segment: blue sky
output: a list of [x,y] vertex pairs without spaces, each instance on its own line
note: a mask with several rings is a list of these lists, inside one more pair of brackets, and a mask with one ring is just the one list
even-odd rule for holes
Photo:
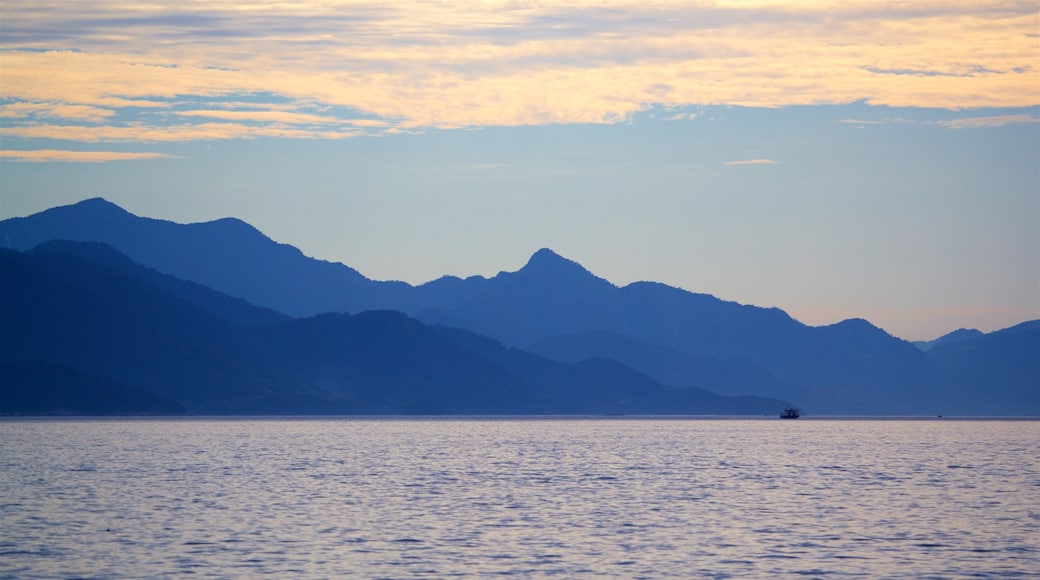
[[550,247],[617,284],[650,279],[740,302],[780,307],[810,325],[863,316],[901,338],[927,339],[963,326],[994,330],[1040,315],[1040,11],[1034,2],[948,2],[901,6],[872,2],[561,3],[475,2],[374,4],[357,2],[281,5],[211,2],[153,3],[49,3],[9,0],[0,7],[0,218],[17,216],[100,195],[137,214],[185,222],[237,216],[314,257],[345,262],[372,278],[422,282],[445,274],[470,275],[517,269],[539,247]]

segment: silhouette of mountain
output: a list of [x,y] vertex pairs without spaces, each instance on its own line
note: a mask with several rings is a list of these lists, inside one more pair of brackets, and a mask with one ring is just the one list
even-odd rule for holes
[[[0,342],[0,413],[165,413],[182,411],[211,414],[336,413],[503,413],[614,412],[695,413],[776,411],[785,403],[758,399],[732,399],[709,393],[698,399],[685,391],[665,389],[647,377],[610,361],[609,371],[589,371],[599,365],[555,363],[524,352],[528,365],[505,365],[450,337],[446,329],[433,329],[396,311],[371,311],[356,315],[330,314],[257,325],[253,319],[237,323],[165,290],[197,295],[197,288],[130,263],[105,247],[77,244],[53,244],[29,253],[0,250]],[[103,259],[92,260],[56,251],[62,247]],[[516,372],[538,367],[543,385],[529,382],[535,375]],[[651,391],[659,394],[644,404],[629,403]],[[231,299],[206,296],[207,302],[225,303]]]
[[[596,277],[576,263],[561,257],[546,248],[535,253],[524,267],[515,272],[502,272],[490,279],[472,277],[459,284],[457,279],[440,279],[418,287],[415,300],[410,304],[404,304],[402,309],[413,313],[425,322],[458,326],[491,336],[512,346],[523,345],[542,336],[580,331],[596,324],[598,312],[610,304],[610,295],[617,289],[606,280]],[[445,289],[443,285],[451,285],[455,296]],[[434,301],[447,295],[448,300]]]
[[337,385],[336,394],[352,413],[529,413],[535,410],[533,399],[522,382],[503,369],[454,345],[423,324],[396,311],[369,311],[355,315],[329,314],[277,324],[261,329],[261,333],[278,351],[295,374],[318,384]]
[[139,389],[124,386],[103,378],[99,378],[65,366],[43,363],[21,362],[0,364],[0,415],[163,415],[184,413],[184,407],[173,401],[154,396]]
[[[831,327],[813,328],[797,322],[782,311],[738,304],[656,283],[640,282],[619,288],[544,250],[523,269],[470,283],[480,288],[452,307],[430,308],[413,313],[421,320],[467,328],[514,346],[525,346],[543,338],[592,331],[603,331],[662,346],[687,355],[711,359],[749,361],[771,373],[776,380],[772,386],[789,385],[784,391],[757,391],[798,402],[818,413],[931,413],[941,396],[930,361],[919,350],[863,321],[848,321]],[[667,376],[668,370],[655,364],[635,365],[642,371],[659,378]],[[691,373],[680,385],[705,385],[706,377]],[[721,383],[716,373],[716,384],[741,381],[739,373]],[[618,352],[599,352],[599,356],[619,356]],[[632,365],[632,356],[622,358]]]
[[[851,319],[835,324],[814,329],[818,343],[809,350],[810,356],[819,357],[816,367],[812,372],[799,373],[810,385],[847,384],[855,388],[846,390],[862,401],[862,409],[875,413],[906,412],[927,414],[941,413],[948,404],[946,390],[932,362],[918,349],[908,342],[894,337],[863,319]],[[801,364],[810,364],[813,358],[803,358]]]
[[385,301],[397,301],[397,295],[409,288],[401,283],[370,281],[353,269],[341,264],[307,258],[295,247],[274,242],[246,223],[233,218],[185,225],[167,221],[138,217],[103,199],[94,198],[71,205],[53,208],[29,217],[0,221],[0,239],[7,248],[25,251],[49,240],[63,240],[101,242],[115,248],[135,262],[181,279],[198,283],[250,302],[294,316],[306,316],[332,311],[355,311],[377,307]]
[[534,393],[563,412],[578,413],[584,412],[642,414],[670,413],[717,414],[772,414],[791,404],[773,398],[750,396],[725,396],[696,387],[684,388],[669,387],[616,361],[597,357],[585,358],[566,363],[547,359],[524,350],[507,347],[497,341],[463,329],[436,325],[437,330],[454,343],[498,364],[531,385]]
[[[810,396],[808,389],[779,381],[767,370],[747,360],[725,360],[685,353],[666,346],[654,344],[612,332],[594,330],[571,334],[542,338],[527,346],[526,350],[544,357],[564,362],[574,362],[594,358],[613,359],[648,375],[663,384],[681,386],[695,386],[731,396],[752,395],[771,397],[792,397],[796,400],[804,400]],[[691,380],[697,380],[696,384],[689,384]]]
[[985,334],[976,329],[966,329],[962,328],[954,331],[930,341],[914,341],[913,344],[923,351],[927,351],[937,345],[973,339],[980,337]]
[[117,269],[67,254],[22,254],[5,250],[0,251],[0,316],[0,363],[41,362],[60,365],[183,403],[189,411],[228,412],[241,408],[256,412],[276,412],[280,405],[257,394],[259,387],[278,383],[281,377],[270,363],[273,354],[244,329],[165,293]]
[[287,320],[289,316],[273,310],[255,306],[242,299],[231,297],[202,285],[185,281],[137,264],[110,246],[97,242],[76,242],[61,240],[53,240],[34,247],[32,253],[68,254],[115,268],[134,277],[171,295],[184,300],[212,314],[236,323],[248,325],[258,325]]
[[[857,318],[825,327],[808,327],[778,309],[739,304],[653,282],[637,282],[620,288],[547,249],[537,251],[523,268],[491,277],[444,277],[416,287],[398,282],[373,282],[347,266],[310,259],[291,246],[277,244],[242,222],[232,219],[185,225],[136,217],[101,199],[0,222],[0,239],[12,247],[27,249],[52,238],[107,242],[132,259],[174,277],[189,279],[214,289],[295,316],[329,311],[354,312],[377,309],[396,309],[426,323],[459,327],[493,338],[508,347],[547,346],[539,340],[562,336],[581,343],[582,333],[599,332],[636,342],[625,345],[584,344],[586,354],[620,360],[661,381],[681,386],[708,386],[723,389],[746,383],[755,390],[731,391],[767,394],[798,403],[812,413],[942,413],[952,405],[969,410],[973,400],[990,401],[980,383],[967,384],[946,368],[953,362],[941,353],[926,352]],[[1017,413],[1017,401],[1009,398],[1003,408],[987,402],[987,413]],[[640,344],[668,349],[649,354]],[[979,374],[989,358],[978,355]]]
[[1033,320],[991,333],[975,335],[960,335],[957,340],[943,341],[928,350],[928,355],[939,365],[950,388],[949,397],[954,404],[951,413],[1036,416],[1040,414],[1040,320]]

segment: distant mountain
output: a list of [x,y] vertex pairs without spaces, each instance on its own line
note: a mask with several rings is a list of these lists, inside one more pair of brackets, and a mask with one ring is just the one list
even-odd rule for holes
[[[778,397],[793,397],[797,400],[803,400],[812,395],[799,386],[781,382],[767,370],[748,360],[725,360],[682,352],[669,347],[655,344],[608,331],[591,330],[577,333],[542,338],[524,348],[530,352],[561,362],[576,362],[593,358],[613,359],[647,374],[663,384],[702,387],[718,393],[730,395],[744,395],[755,393]],[[689,384],[695,379],[697,384]]]
[[[789,385],[780,394],[818,413],[930,413],[942,402],[941,390],[928,358],[907,342],[893,337],[864,321],[854,320],[823,328],[807,327],[782,311],[738,304],[656,283],[640,282],[619,288],[548,250],[541,250],[518,272],[503,272],[490,279],[440,280],[418,287],[419,295],[438,292],[440,284],[450,283],[464,299],[438,308],[421,298],[419,302],[425,308],[413,313],[422,320],[468,328],[515,346],[525,346],[547,338],[598,331],[664,347],[685,355],[715,360],[714,376],[702,376],[693,369],[682,385],[730,384],[745,380],[736,367],[725,361],[748,361],[774,377],[767,390],[764,383],[748,383],[743,394],[777,396],[777,385]],[[665,368],[633,352],[622,355],[616,350],[597,350],[586,353],[619,358],[652,376],[675,378],[676,367]],[[718,374],[724,367],[734,374],[724,380]]]
[[255,306],[240,298],[234,298],[199,284],[182,280],[136,263],[110,246],[97,242],[76,242],[61,240],[47,241],[35,247],[32,252],[38,254],[63,254],[77,256],[86,260],[113,267],[139,280],[175,297],[179,298],[209,313],[236,323],[248,325],[259,325],[289,320],[288,316],[274,310]]
[[961,414],[1004,415],[1040,415],[1040,320],[1034,320],[995,332],[970,336],[961,336],[958,340],[944,341],[929,349],[928,354],[937,364],[950,387],[949,396],[955,403],[953,412]]
[[[825,327],[808,327],[778,309],[739,304],[653,282],[637,282],[620,288],[547,249],[538,250],[522,269],[489,277],[445,277],[414,287],[401,282],[373,282],[347,266],[307,258],[295,248],[273,242],[248,225],[233,219],[186,225],[136,217],[103,200],[96,199],[0,222],[0,239],[11,247],[27,250],[51,238],[106,242],[145,266],[293,316],[385,309],[397,310],[428,324],[463,328],[492,338],[511,348],[529,347],[562,362],[577,363],[576,354],[616,360],[662,383],[718,389],[727,392],[795,400],[810,413],[887,414],[942,414],[953,408],[970,410],[977,399],[986,413],[1017,414],[1022,408],[1012,389],[1002,402],[991,400],[990,389],[948,370],[955,363],[935,345],[927,352],[857,318]],[[1001,363],[1020,370],[1028,368],[1032,361],[1015,359]],[[984,372],[984,356],[977,372]]]
[[776,398],[745,395],[726,396],[696,387],[681,388],[667,386],[614,360],[597,357],[582,358],[569,363],[550,360],[524,350],[506,347],[499,342],[466,330],[442,326],[434,327],[451,341],[500,365],[529,384],[537,395],[549,400],[558,401],[566,412],[623,412],[637,414],[655,414],[668,409],[680,413],[685,409],[695,409],[698,414],[774,414],[780,409]]
[[962,328],[954,331],[930,341],[914,341],[913,344],[923,351],[927,351],[936,346],[950,343],[976,339],[985,334],[976,329],[966,329]]
[[400,306],[427,322],[463,327],[498,339],[512,346],[521,346],[542,337],[594,328],[600,321],[600,312],[610,307],[617,288],[606,280],[596,277],[577,263],[561,257],[546,248],[535,253],[523,268],[516,272],[502,272],[492,278],[472,277],[462,281],[457,278],[442,278],[417,287],[412,301]]
[[276,350],[293,376],[310,384],[329,385],[332,393],[346,403],[348,411],[356,413],[531,413],[536,411],[536,401],[522,382],[503,369],[451,343],[423,324],[396,311],[368,311],[357,315],[329,314],[282,323],[260,329],[261,334]]
[[182,403],[189,411],[230,412],[239,409],[265,413],[278,411],[281,403],[272,386],[285,382],[273,362],[275,354],[246,329],[204,311],[118,269],[67,254],[23,254],[0,249],[0,340],[0,364],[38,362],[61,366]]
[[178,403],[61,365],[29,362],[0,364],[0,415],[84,415],[93,416],[116,415],[168,415],[185,413],[184,407]]
[[101,198],[93,198],[72,205],[53,208],[29,217],[0,221],[0,241],[6,248],[24,251],[51,240],[100,242],[113,247],[137,263],[184,280],[195,282],[249,302],[294,316],[308,316],[331,311],[356,311],[389,306],[399,300],[398,295],[409,290],[406,284],[388,282],[373,282],[346,265],[307,258],[295,247],[274,242],[246,223],[233,218],[186,225],[162,220],[138,217]]
[[[569,365],[526,354],[526,364],[504,363],[482,352],[505,352],[507,348],[485,338],[441,328],[433,329],[396,311],[372,311],[355,315],[331,314],[259,324],[250,316],[238,322],[206,308],[214,304],[227,304],[230,298],[212,296],[187,283],[162,276],[129,262],[109,248],[78,244],[52,244],[27,254],[0,249],[0,380],[0,414],[104,414],[189,412],[206,414],[473,413],[742,413],[775,412],[786,403],[777,400],[743,399],[662,387],[651,379],[611,361],[608,372],[589,371],[590,363]],[[203,295],[202,307],[191,301]],[[76,254],[57,252],[66,247]]]

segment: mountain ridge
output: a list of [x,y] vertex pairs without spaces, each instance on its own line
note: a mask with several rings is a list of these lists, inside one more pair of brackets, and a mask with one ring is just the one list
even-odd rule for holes
[[[949,414],[971,408],[971,398],[987,388],[978,372],[966,374],[972,384],[946,369],[954,364],[949,357],[922,350],[860,318],[825,326],[811,328],[778,309],[741,304],[653,282],[636,282],[619,287],[545,247],[535,252],[521,269],[488,277],[444,277],[419,285],[369,280],[350,267],[305,257],[297,248],[275,242],[245,223],[232,219],[185,225],[136,217],[107,202],[91,200],[83,211],[75,205],[0,222],[0,238],[28,249],[50,237],[95,238],[130,255],[144,255],[147,266],[179,278],[178,272],[191,272],[197,283],[294,316],[384,309],[399,310],[427,324],[454,326],[489,336],[511,348],[523,348],[542,339],[599,331],[665,347],[684,356],[715,360],[712,369],[729,368],[736,374],[728,380],[731,384],[740,374],[725,361],[748,361],[776,379],[759,385],[787,385],[791,393],[808,394],[798,402],[814,412],[843,413]],[[1002,361],[1006,372],[1040,381],[1027,361]],[[643,356],[641,372],[655,377],[667,370]],[[687,385],[703,384],[691,365]],[[632,361],[636,353],[613,352],[614,357]],[[93,213],[103,214],[100,224],[91,222]],[[606,354],[592,349],[587,354],[596,358]],[[763,396],[765,391],[745,393]]]
[[198,283],[252,303],[294,316],[306,316],[331,311],[357,311],[365,308],[352,305],[341,293],[343,287],[362,297],[366,305],[380,301],[372,294],[380,292],[390,294],[403,283],[370,281],[350,266],[307,257],[298,248],[273,241],[252,226],[236,218],[225,218],[201,223],[179,224],[171,221],[139,217],[102,198],[92,198],[72,205],[55,207],[31,216],[4,220],[0,237],[8,248],[25,251],[49,240],[89,241],[105,243],[115,248],[137,263],[184,280]]
[[185,281],[149,268],[141,266],[110,246],[97,242],[75,242],[64,240],[52,240],[36,246],[30,252],[36,254],[61,254],[72,255],[109,266],[128,273],[168,293],[183,299],[211,313],[234,322],[250,325],[264,324],[288,319],[288,316],[273,310],[255,306],[240,298],[233,298],[197,283]]
[[[584,369],[583,365],[568,365],[529,355],[526,363],[505,365],[400,312],[383,310],[356,314],[330,313],[299,319],[284,318],[262,324],[239,323],[192,303],[195,293],[182,298],[164,290],[176,286],[141,267],[111,266],[111,252],[85,251],[86,256],[55,252],[59,247],[83,248],[65,243],[26,253],[0,249],[0,274],[7,283],[0,285],[0,330],[0,414],[135,414],[147,413],[234,414],[474,414],[542,414],[603,412],[700,413],[705,408],[729,412],[776,411],[783,401],[734,399],[715,394],[671,390],[632,370],[612,366],[611,378]],[[482,350],[494,353],[508,350],[484,338]],[[535,375],[553,390],[529,383]],[[647,398],[642,394],[652,390],[661,396]]]

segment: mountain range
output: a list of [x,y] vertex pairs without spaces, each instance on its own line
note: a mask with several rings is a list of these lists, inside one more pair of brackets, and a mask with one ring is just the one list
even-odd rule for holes
[[[123,275],[119,293],[161,296],[194,309],[196,335],[183,328],[184,315],[160,315],[147,342],[161,352],[176,335],[182,349],[200,351],[180,374],[143,368],[132,371],[112,336],[107,366],[88,348],[67,341],[65,358],[24,353],[4,360],[55,363],[161,396],[194,412],[404,412],[413,409],[446,412],[758,412],[791,402],[817,414],[1040,415],[1040,323],[1032,321],[996,333],[965,332],[917,346],[892,336],[864,320],[854,319],[821,328],[804,325],[778,309],[745,305],[652,282],[616,286],[546,248],[536,252],[522,269],[489,277],[445,277],[420,285],[370,280],[346,265],[307,258],[296,248],[274,242],[246,223],[230,218],[199,224],[181,224],[135,216],[104,200],[94,199],[0,222],[0,238],[7,261],[45,272],[77,290]],[[41,344],[68,330],[34,325],[30,319],[69,307],[65,296],[25,316],[19,331],[5,330],[6,340],[22,342],[20,333],[31,333]],[[429,359],[414,354],[406,364],[389,356],[408,344],[427,354],[434,343],[448,349]],[[265,396],[229,393],[230,385],[266,385]],[[130,325],[148,312],[112,312],[105,315]],[[151,316],[178,311],[171,304],[152,305]],[[192,387],[213,395],[212,400],[178,392]],[[403,384],[426,385],[405,397]],[[31,280],[23,271],[11,280]],[[455,361],[446,366],[431,363],[441,359]]]
[[619,363],[601,359],[566,364],[523,352],[464,330],[427,325],[396,311],[380,310],[356,314],[330,313],[294,319],[136,264],[112,248],[95,242],[49,241],[28,252],[0,251],[0,369],[0,414],[396,414],[697,413],[774,413],[786,402],[759,397],[728,397],[701,390],[667,387]]

